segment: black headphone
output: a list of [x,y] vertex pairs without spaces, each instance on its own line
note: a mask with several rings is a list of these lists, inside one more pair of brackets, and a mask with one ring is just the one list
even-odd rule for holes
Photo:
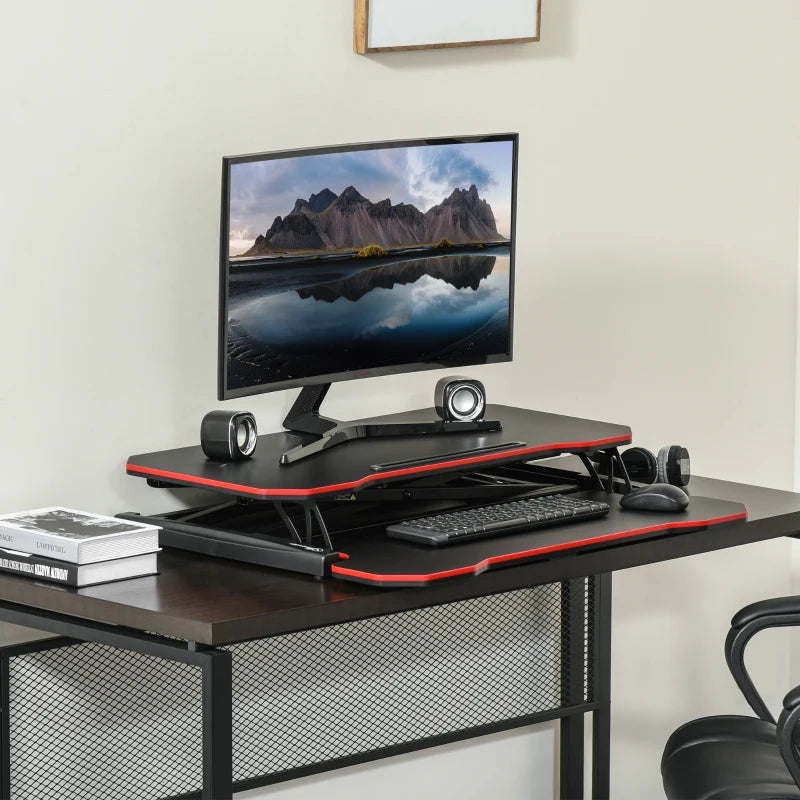
[[621,459],[627,470],[631,480],[645,484],[660,483],[667,483],[682,487],[688,484],[691,476],[690,467],[690,457],[687,449],[679,445],[663,446],[655,456],[647,449],[640,447],[627,448],[621,455]]
[[[642,484],[667,483],[681,487],[688,485],[691,475],[689,454],[687,449],[678,445],[664,446],[659,450],[657,455],[642,447],[631,447],[622,452],[620,458],[626,469],[631,480]],[[605,469],[607,460],[604,453],[600,452],[590,454],[591,460],[598,464],[601,469]]]

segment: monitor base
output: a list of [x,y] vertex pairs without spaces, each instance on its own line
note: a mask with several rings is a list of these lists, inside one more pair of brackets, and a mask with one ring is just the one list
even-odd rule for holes
[[380,422],[380,418],[355,422],[333,420],[319,414],[319,408],[331,385],[327,383],[304,387],[283,422],[284,428],[293,432],[318,436],[316,441],[295,447],[282,454],[279,462],[284,465],[293,463],[328,449],[357,439],[398,436],[433,435],[482,431],[502,431],[502,425],[498,420],[461,421],[447,422],[443,420],[385,423]]

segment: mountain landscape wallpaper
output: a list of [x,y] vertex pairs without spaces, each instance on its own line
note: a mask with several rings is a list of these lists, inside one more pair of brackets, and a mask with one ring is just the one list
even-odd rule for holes
[[510,139],[490,142],[416,145],[247,161],[230,165],[228,220],[226,390],[267,389],[272,384],[359,370],[385,370],[394,366],[480,363],[509,355],[513,143]]

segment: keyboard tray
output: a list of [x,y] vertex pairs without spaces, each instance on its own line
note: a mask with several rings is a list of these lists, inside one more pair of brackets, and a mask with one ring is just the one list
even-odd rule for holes
[[581,495],[610,503],[611,511],[606,517],[581,522],[463,543],[455,547],[434,548],[392,539],[381,533],[344,534],[334,540],[335,547],[347,554],[347,558],[332,565],[331,572],[334,577],[378,587],[425,586],[444,580],[479,574],[488,570],[517,565],[536,559],[548,559],[571,550],[613,547],[629,541],[666,536],[746,519],[746,508],[740,503],[693,496],[686,511],[675,514],[626,510],[618,508],[618,496],[599,492],[586,492]]

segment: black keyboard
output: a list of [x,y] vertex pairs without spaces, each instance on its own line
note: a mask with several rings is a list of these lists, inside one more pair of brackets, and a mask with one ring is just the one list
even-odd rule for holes
[[551,495],[469,508],[401,522],[387,527],[387,536],[433,546],[442,546],[550,526],[605,516],[610,510],[609,504],[601,501],[588,500],[568,495]]

